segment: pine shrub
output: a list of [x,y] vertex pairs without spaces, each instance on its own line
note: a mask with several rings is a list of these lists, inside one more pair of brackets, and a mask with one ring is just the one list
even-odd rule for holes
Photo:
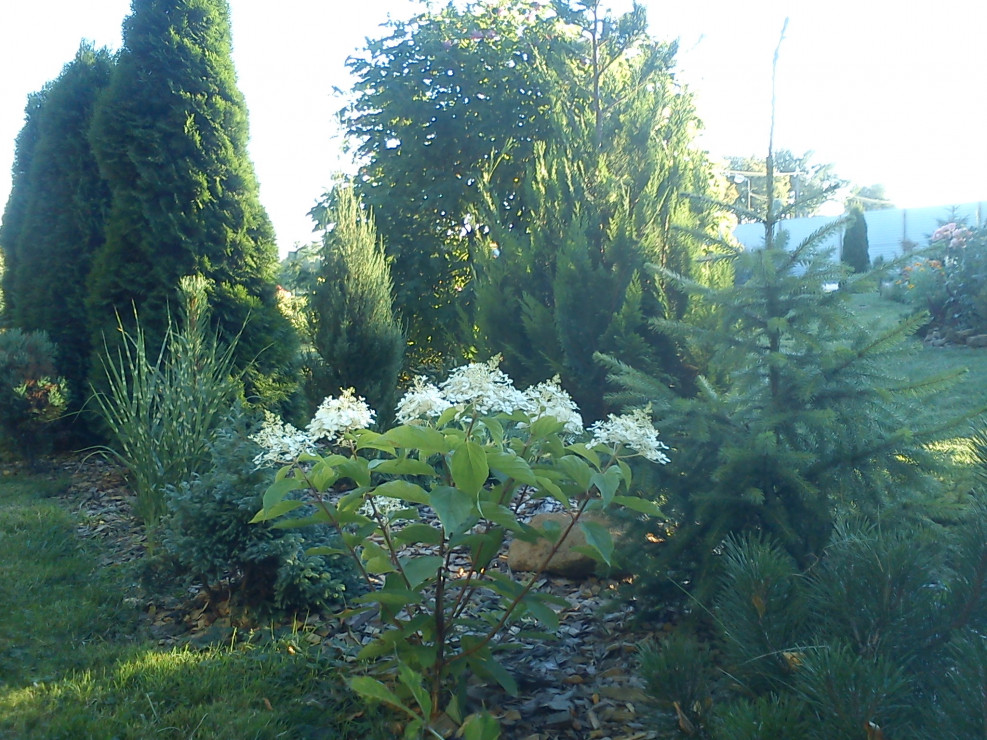
[[[641,652],[641,672],[668,737],[677,736],[683,726],[681,714],[668,712],[668,707],[688,708],[681,700],[707,696],[706,714],[685,714],[700,736],[718,738],[792,737],[807,738],[981,738],[987,725],[987,694],[983,690],[987,659],[987,640],[983,635],[983,616],[987,602],[987,507],[974,501],[964,521],[954,525],[868,524],[859,518],[838,522],[834,538],[815,564],[800,572],[777,545],[755,534],[729,542],[723,554],[723,574],[712,607],[712,637],[707,645],[673,634],[661,643],[646,643]],[[688,669],[692,678],[684,692],[682,671]]]

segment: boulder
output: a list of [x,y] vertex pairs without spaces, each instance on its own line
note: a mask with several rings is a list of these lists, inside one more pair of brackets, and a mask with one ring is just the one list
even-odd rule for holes
[[[597,562],[587,555],[574,549],[588,545],[585,536],[577,524],[549,562],[545,572],[575,579],[587,577],[594,573]],[[541,538],[533,542],[515,539],[510,543],[507,554],[507,563],[513,571],[534,571],[538,569],[555,543],[547,538]],[[534,528],[544,530],[547,523],[554,522],[562,532],[572,519],[568,514],[562,511],[535,515],[529,523]],[[597,511],[582,515],[585,519],[598,522],[608,527],[615,541],[619,535],[619,530],[612,520]]]
[[967,337],[966,342],[967,346],[974,348],[980,348],[987,347],[987,334],[980,334]]

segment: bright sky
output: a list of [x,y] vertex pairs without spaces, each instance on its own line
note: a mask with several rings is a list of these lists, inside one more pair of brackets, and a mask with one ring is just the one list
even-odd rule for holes
[[[785,16],[791,17],[779,65],[776,148],[815,152],[814,161],[834,163],[837,174],[858,184],[882,183],[895,204],[906,208],[987,200],[987,97],[984,93],[987,64],[987,4],[970,0],[904,3],[887,0],[713,0],[673,3],[666,0],[645,0],[654,37],[680,39],[679,78],[694,91],[705,130],[701,143],[715,156],[764,154],[768,135],[771,60]],[[339,105],[331,90],[351,85],[343,62],[389,17],[408,18],[422,7],[418,0],[279,0],[230,0],[239,84],[250,110],[251,152],[261,186],[261,197],[276,228],[282,253],[312,239],[308,211],[342,165],[334,114]],[[8,200],[15,137],[22,126],[26,96],[57,76],[84,38],[115,49],[121,44],[120,25],[130,9],[130,0],[0,0],[0,205]],[[611,0],[615,11],[627,10],[631,0]]]

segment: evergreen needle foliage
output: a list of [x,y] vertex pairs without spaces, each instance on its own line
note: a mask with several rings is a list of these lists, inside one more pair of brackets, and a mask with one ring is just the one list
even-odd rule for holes
[[284,404],[296,386],[294,362],[297,349],[296,333],[276,305],[277,250],[272,226],[261,204],[253,167],[247,155],[248,130],[246,105],[236,85],[228,3],[224,0],[132,0],[132,11],[123,24],[123,44],[108,84],[93,111],[89,137],[98,165],[110,191],[103,241],[93,256],[88,278],[87,302],[96,351],[102,350],[102,334],[111,337],[120,318],[130,330],[130,306],[136,306],[151,346],[157,344],[167,331],[169,302],[182,276],[201,273],[210,283],[213,319],[224,341],[234,347],[235,366],[243,375],[247,398],[271,405]]
[[316,407],[326,397],[337,395],[343,390],[351,387],[373,407],[387,413],[394,407],[396,386],[403,359],[404,335],[393,311],[390,269],[376,231],[372,214],[363,209],[351,186],[345,184],[335,189],[313,213],[326,232],[323,239],[321,266],[309,303],[313,345],[322,361],[313,370],[309,397]]
[[127,467],[137,496],[137,512],[147,524],[155,523],[165,512],[165,488],[187,480],[207,463],[211,435],[240,390],[239,381],[233,376],[235,343],[223,349],[207,327],[206,283],[202,277],[188,277],[179,282],[182,311],[180,326],[174,327],[169,321],[164,339],[154,355],[135,311],[135,329],[131,332],[118,325],[123,340],[116,345],[115,356],[107,349],[101,361],[106,378],[107,392],[94,395],[98,413],[111,433],[111,445],[99,449],[117,459]]

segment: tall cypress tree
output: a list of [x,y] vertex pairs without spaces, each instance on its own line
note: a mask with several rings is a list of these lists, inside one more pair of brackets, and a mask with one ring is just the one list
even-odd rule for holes
[[127,318],[132,302],[151,336],[163,332],[168,303],[182,275],[201,274],[211,282],[212,312],[222,334],[230,338],[246,324],[237,347],[237,365],[246,370],[247,392],[269,401],[284,400],[294,385],[290,368],[298,342],[291,327],[277,309],[275,295],[277,256],[273,228],[261,204],[253,167],[247,156],[248,127],[246,106],[237,86],[232,58],[229,10],[226,0],[132,0],[132,14],[124,21],[123,47],[108,88],[95,111],[90,137],[99,165],[112,193],[105,241],[95,257],[89,280],[89,306],[97,336],[115,325],[115,311]]
[[5,291],[11,296],[10,324],[26,331],[45,331],[57,346],[59,372],[68,380],[74,407],[78,408],[87,397],[85,392],[90,351],[90,334],[85,303],[85,280],[93,253],[103,240],[103,222],[110,197],[86,137],[96,99],[108,83],[113,63],[110,53],[84,43],[59,77],[34,98],[22,143],[31,142],[30,163],[22,170],[22,153],[19,149],[13,194],[8,204],[12,218],[5,222],[0,244],[12,258],[4,280]]

